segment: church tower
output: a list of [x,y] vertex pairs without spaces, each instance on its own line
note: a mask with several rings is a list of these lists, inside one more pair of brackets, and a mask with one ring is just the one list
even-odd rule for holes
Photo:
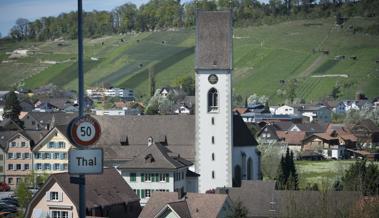
[[196,171],[200,174],[199,181],[199,192],[203,193],[208,190],[223,186],[232,187],[232,119],[231,102],[232,96],[231,87],[232,83],[231,79],[232,63],[232,17],[230,11],[198,11],[196,22],[196,47],[195,56],[196,108],[196,156],[195,165]]

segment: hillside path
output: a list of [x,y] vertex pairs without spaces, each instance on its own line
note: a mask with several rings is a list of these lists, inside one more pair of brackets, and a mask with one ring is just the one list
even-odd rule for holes
[[312,64],[302,72],[298,75],[301,77],[307,77],[321,65],[327,58],[327,56],[323,54],[322,54],[317,58],[316,59]]

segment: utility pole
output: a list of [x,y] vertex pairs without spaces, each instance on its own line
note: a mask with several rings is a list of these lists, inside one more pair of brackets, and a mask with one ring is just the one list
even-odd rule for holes
[[[79,110],[79,118],[83,117],[84,113],[84,87],[83,58],[83,33],[82,26],[83,22],[82,7],[82,0],[78,0],[78,88]],[[79,177],[79,217],[81,218],[85,218],[86,216],[85,194],[85,178],[84,174],[80,174]]]

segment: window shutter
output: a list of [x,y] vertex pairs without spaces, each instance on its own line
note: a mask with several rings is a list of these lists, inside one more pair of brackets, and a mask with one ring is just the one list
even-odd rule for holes
[[166,174],[166,179],[165,177],[167,183],[168,181],[169,183],[169,174]]
[[143,189],[141,189],[141,198],[145,198],[145,190]]
[[144,173],[141,173],[141,182],[144,182],[145,180]]
[[58,192],[58,199],[59,201],[63,201],[63,192]]
[[64,171],[62,170],[64,170],[64,165],[62,164],[60,164],[60,170]]
[[137,189],[137,195],[140,199],[141,198],[140,191],[140,189]]
[[68,211],[68,218],[72,218],[72,211]]
[[46,201],[50,201],[50,192],[46,192],[45,196],[46,200]]
[[157,183],[159,180],[159,174],[157,173],[155,174],[156,180]]
[[150,174],[150,175],[152,182],[153,182],[157,181],[155,179],[155,174]]
[[64,153],[60,153],[60,158],[61,160],[64,159]]

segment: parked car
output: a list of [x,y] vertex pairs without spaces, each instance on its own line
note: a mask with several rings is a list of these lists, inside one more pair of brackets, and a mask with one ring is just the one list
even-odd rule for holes
[[12,205],[18,207],[19,205],[17,199],[8,197],[6,198],[4,198],[0,200],[0,204],[2,202],[6,204]]
[[10,190],[10,186],[4,182],[0,182],[0,191],[4,192],[5,191],[9,191]]

